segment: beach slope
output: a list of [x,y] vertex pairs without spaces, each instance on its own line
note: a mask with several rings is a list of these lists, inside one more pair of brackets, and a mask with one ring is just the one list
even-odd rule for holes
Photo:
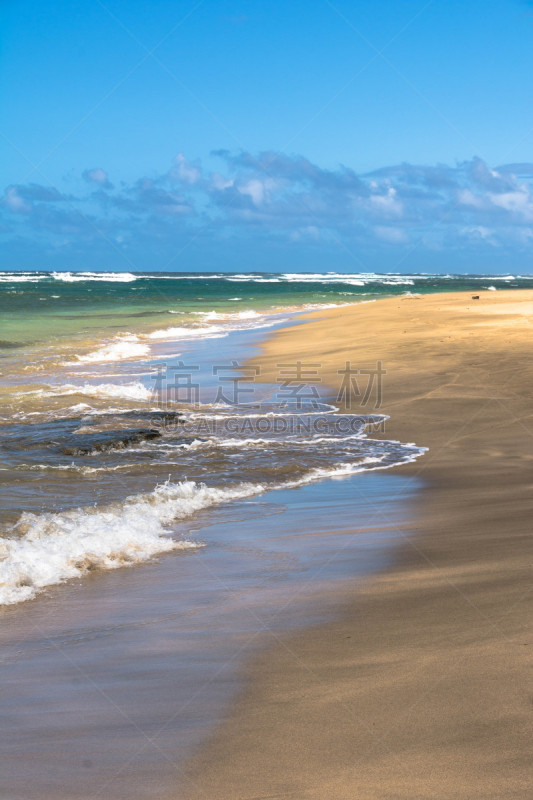
[[531,619],[533,415],[531,355],[533,292],[529,291],[480,292],[478,300],[465,293],[394,298],[312,314],[306,323],[278,331],[265,345],[260,360],[266,380],[278,380],[280,362],[321,363],[320,374],[335,396],[346,360],[356,369],[374,370],[380,360],[385,371],[381,412],[391,415],[384,436],[429,447],[424,457],[397,470],[400,475],[424,480],[411,524],[400,529],[401,543],[394,567],[354,587],[351,596],[343,598],[344,614],[337,622],[286,636],[252,662],[241,698],[210,742],[188,766],[178,797],[238,800],[285,798],[336,800],[526,798],[531,785]]

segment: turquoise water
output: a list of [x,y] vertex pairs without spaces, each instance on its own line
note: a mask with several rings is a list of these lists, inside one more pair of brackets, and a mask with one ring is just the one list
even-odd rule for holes
[[186,324],[193,322],[199,313],[214,311],[236,314],[249,309],[264,312],[282,308],[304,307],[308,305],[352,302],[408,292],[429,293],[456,290],[474,291],[490,288],[533,288],[533,277],[518,276],[360,274],[218,273],[200,275],[193,273],[136,273],[0,272],[0,354],[5,357],[28,344],[34,346],[68,338],[89,339],[111,331],[143,331],[163,327],[173,316]]

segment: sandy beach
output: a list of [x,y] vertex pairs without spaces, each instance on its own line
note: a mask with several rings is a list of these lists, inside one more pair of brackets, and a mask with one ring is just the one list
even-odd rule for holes
[[530,352],[533,291],[481,292],[475,301],[467,292],[396,298],[310,314],[308,323],[280,330],[266,342],[261,360],[265,379],[275,380],[281,362],[320,362],[322,377],[336,395],[340,370],[348,360],[359,369],[374,369],[379,359],[386,370],[381,411],[389,415],[385,438],[416,442],[430,449],[422,459],[394,471],[424,481],[413,519],[399,531],[403,541],[394,567],[355,586],[351,595],[342,597],[344,612],[339,621],[280,637],[277,645],[257,656],[248,669],[246,686],[225,722],[187,769],[188,779],[177,792],[177,797],[241,800],[263,798],[331,798],[335,800],[526,798],[531,780],[530,755],[531,582],[531,501],[532,425]]
[[525,800],[532,796],[533,338],[533,2],[250,2],[37,2],[0,4],[8,113],[0,130],[5,162],[0,207],[0,800]]

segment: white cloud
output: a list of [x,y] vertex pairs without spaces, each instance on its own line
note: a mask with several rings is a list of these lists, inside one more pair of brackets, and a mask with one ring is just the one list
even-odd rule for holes
[[30,204],[28,204],[20,194],[16,186],[11,186],[6,189],[3,201],[4,205],[11,211],[18,214],[26,214],[30,213],[32,209]]
[[260,180],[256,179],[252,179],[237,188],[241,194],[248,195],[256,206],[261,205],[264,199],[265,193],[265,184]]
[[201,173],[199,169],[191,164],[184,155],[183,153],[178,153],[174,160],[176,166],[172,176],[175,178],[176,176],[182,181],[191,185],[193,185],[199,182],[201,178]]
[[234,185],[234,179],[230,178],[226,178],[219,173],[215,171],[210,177],[211,186],[214,190],[218,191],[222,191]]
[[469,189],[463,189],[458,192],[458,200],[460,204],[477,208],[483,208],[486,204],[482,198],[476,195]]
[[402,203],[397,199],[397,190],[393,187],[389,187],[385,194],[373,194],[370,198],[370,205],[379,212],[386,214],[384,215],[400,216],[402,215],[403,209]]
[[89,183],[94,183],[103,188],[112,188],[107,172],[103,169],[99,167],[90,169],[86,169],[82,174],[84,179]]
[[517,191],[498,194],[491,194],[490,199],[493,205],[500,207],[510,212],[520,214],[524,219],[529,221],[533,220],[533,203],[531,195],[524,187]]
[[2,222],[3,235],[38,241],[45,236],[84,236],[88,242],[96,230],[103,231],[108,239],[119,241],[121,236],[133,250],[137,242],[174,242],[179,234],[191,236],[201,225],[209,228],[214,236],[246,239],[251,236],[263,235],[265,242],[291,242],[310,247],[313,242],[345,242],[350,250],[359,246],[378,249],[418,242],[418,249],[430,252],[478,248],[484,252],[496,245],[524,251],[533,230],[533,165],[511,165],[491,169],[479,158],[453,166],[399,164],[361,175],[344,166],[325,170],[302,157],[271,153],[233,155],[223,150],[212,154],[223,161],[219,171],[205,172],[199,162],[192,163],[180,152],[166,171],[151,177],[141,176],[129,183],[123,182],[112,193],[107,172],[98,166],[82,173],[91,190],[78,197],[63,194],[56,188],[31,184],[7,186],[1,204],[7,226]]
[[471,226],[462,228],[459,233],[466,239],[472,242],[483,242],[495,246],[499,245],[494,236],[494,232],[486,226],[480,225],[476,226]]

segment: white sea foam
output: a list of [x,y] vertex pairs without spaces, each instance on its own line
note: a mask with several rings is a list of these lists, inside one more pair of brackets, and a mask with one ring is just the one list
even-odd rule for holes
[[[146,401],[152,399],[152,394],[151,390],[139,382],[126,384],[113,384],[109,383],[101,384],[92,384],[86,383],[82,385],[70,384],[65,384],[57,386],[51,386],[47,389],[30,390],[30,391],[16,393],[19,395],[29,394],[40,397],[67,396],[81,394],[92,397],[101,398],[118,398],[130,400]],[[84,404],[79,404],[75,407],[81,411]]]
[[52,272],[50,277],[56,280],[67,282],[99,281],[112,282],[131,282],[136,281],[138,276],[131,273],[125,272],[112,273],[108,272]]
[[20,273],[4,273],[0,274],[0,282],[4,282],[8,283],[15,282],[37,282],[47,277],[30,273]]
[[340,273],[330,272],[328,273],[283,273],[276,277],[267,277],[251,274],[237,274],[221,276],[224,280],[231,282],[276,283],[292,283],[296,282],[330,284],[339,283],[363,287],[370,283],[377,283],[387,285],[412,285],[414,281],[434,277],[429,275],[412,275],[365,273]]
[[285,273],[280,277],[289,282],[316,282],[324,284],[341,283],[357,286],[365,286],[366,284],[375,282],[388,285],[412,285],[415,278],[421,278],[424,276],[416,276],[393,274],[359,273],[331,273]]
[[255,282],[260,283],[276,283],[281,282],[279,278],[257,278],[256,277]]
[[[90,475],[99,474],[136,469],[139,470],[139,463],[122,463],[114,466],[92,467],[85,465],[81,465],[72,463],[64,465],[50,464],[20,464],[15,467],[9,467],[8,469],[18,471],[36,471],[61,472],[66,471],[75,472],[82,475]],[[179,466],[180,462],[175,462],[167,461],[164,466]]]
[[447,279],[452,280],[463,280],[467,278],[471,280],[485,280],[489,278],[496,280],[504,280],[527,279],[532,276],[513,275],[499,276],[452,274],[419,273],[415,274],[385,273],[340,273],[332,271],[324,273],[230,273],[206,275],[167,275],[147,274],[137,275],[137,279],[186,280],[222,280],[232,282],[245,282],[268,283],[291,282],[350,283],[354,285],[365,285],[370,282],[399,284],[410,283],[415,280]]
[[262,317],[256,310],[248,310],[232,313],[222,313],[214,310],[209,312],[195,312],[205,317],[203,318],[206,320],[239,320],[256,319]]
[[[177,542],[168,535],[168,527],[175,519],[182,519],[199,510],[215,504],[260,493],[268,489],[297,487],[314,480],[347,475],[366,469],[384,469],[386,454],[359,459],[349,464],[339,464],[310,471],[301,478],[273,485],[243,484],[231,489],[208,487],[188,482],[177,484],[167,483],[144,495],[138,495],[104,508],[93,508],[38,515],[24,513],[11,532],[14,536],[0,537],[0,603],[15,603],[32,597],[44,587],[81,575],[89,569],[109,569],[146,560],[155,554],[180,547],[195,547],[193,542]],[[106,362],[149,355],[150,348],[145,339],[172,339],[225,336],[230,330],[264,327],[282,322],[279,318],[249,310],[238,313],[203,312],[203,323],[220,322],[192,328],[182,327],[159,330],[145,336],[120,336],[89,354],[78,356],[74,364]],[[141,383],[117,384],[106,383],[85,385],[66,384],[32,392],[45,397],[80,394],[89,397],[124,399],[144,403],[153,399],[153,392]],[[101,273],[85,273],[81,276],[61,272],[54,280],[104,280]],[[273,443],[268,440],[227,440],[221,444],[230,448]],[[110,281],[135,281],[137,277],[124,272],[121,277],[111,273]],[[84,402],[70,408],[88,415],[95,413]],[[260,282],[280,282],[281,278],[261,278],[246,278]],[[313,304],[304,309],[333,307],[338,304]],[[80,470],[95,471],[107,468],[82,466]],[[363,285],[360,278],[351,277],[355,285]],[[129,465],[121,464],[111,469],[127,469]],[[72,466],[58,465],[57,469],[70,470]],[[198,440],[192,446],[204,447],[204,443]],[[326,282],[339,280],[328,274]],[[268,412],[251,416],[272,416]],[[313,442],[330,441],[322,437]]]
[[96,385],[86,384],[81,388],[81,393],[91,396],[109,398],[116,398],[145,401],[151,400],[153,392],[147,387],[139,382],[128,384],[100,384]]
[[[160,407],[156,405],[144,405],[124,408],[105,405],[105,408],[96,408],[86,403],[77,403],[71,406],[61,408],[61,418],[68,418],[81,416],[83,421],[90,422],[94,416],[114,416],[138,411],[144,414],[148,412],[160,412]],[[36,396],[47,397],[66,395],[88,394],[94,397],[122,399],[144,403],[146,398],[141,396],[132,396],[135,392],[134,388],[130,396],[128,388],[121,395],[114,386],[111,390],[105,384],[98,387],[80,387],[68,386],[66,391],[52,392],[41,390],[30,392]],[[1,418],[3,421],[14,420],[24,421],[30,419],[37,422],[55,420],[58,415],[57,410],[26,412],[20,411]],[[96,388],[96,392],[91,391]]]
[[[368,469],[372,470],[388,468],[391,464],[382,464],[389,454],[384,453],[378,456],[368,456],[352,462],[311,470],[302,477],[274,485],[243,483],[232,488],[218,488],[187,481],[159,485],[152,492],[129,497],[125,501],[100,508],[89,508],[37,515],[25,511],[5,537],[0,537],[0,604],[12,604],[32,598],[45,587],[78,577],[93,569],[112,569],[145,561],[161,552],[200,546],[195,542],[172,539],[168,534],[168,528],[174,521],[188,518],[196,512],[218,504],[259,494],[269,489],[291,489],[321,479],[347,476]],[[399,463],[413,460],[424,451],[418,448],[399,459]]]
[[[280,308],[277,315],[273,313],[261,314],[251,309],[241,312],[225,313],[213,311],[205,312],[192,312],[203,317],[203,324],[193,327],[182,326],[178,327],[173,326],[168,328],[156,330],[144,336],[152,340],[182,340],[194,338],[220,338],[228,336],[231,332],[235,331],[266,328],[285,323],[288,319],[278,316],[284,309]],[[316,308],[331,307],[338,304],[326,305],[317,304]],[[221,324],[204,324],[217,322]],[[304,306],[301,310],[306,310]]]
[[151,279],[164,280],[209,280],[220,279],[226,277],[225,275],[216,274],[206,275],[195,274],[189,275],[183,275],[178,273],[171,275],[161,275],[157,273],[151,274],[141,274],[137,276],[142,279],[153,280]]
[[[524,279],[531,278],[531,276],[511,275],[470,275],[467,277],[471,280],[483,280],[485,281],[489,279],[495,281],[510,281],[520,279]],[[439,276],[433,276],[439,278],[448,278],[458,280],[464,279],[466,277],[463,275],[453,275]]]
[[[208,439],[195,439],[191,442],[181,442],[162,445],[159,441],[155,447],[171,450],[179,447],[187,450],[206,449],[214,447],[233,449],[246,449],[272,447],[290,448],[315,446],[321,444],[333,444],[340,446],[348,442],[365,439],[367,435],[362,431],[349,435],[345,435],[341,438],[333,436],[317,436],[309,438],[257,438],[235,439],[212,436]],[[148,442],[143,449],[151,446]]]
[[72,366],[81,363],[93,363],[114,361],[118,361],[126,359],[143,357],[149,354],[150,350],[148,345],[140,342],[135,335],[121,337],[115,341],[105,345],[90,353],[82,355],[76,355],[76,361],[69,361],[64,363],[68,366]]
[[227,335],[227,331],[225,331],[219,326],[208,325],[200,327],[171,327],[154,331],[146,335],[150,339],[184,339],[200,337],[211,338],[218,338]]
[[81,402],[83,403],[78,403],[68,408],[68,412],[75,415],[82,413],[84,414],[89,412],[93,409],[89,404]]
[[340,303],[309,303],[304,305],[303,307],[306,311],[315,310],[326,310],[334,308],[337,308],[354,305],[360,305],[364,303],[376,302],[373,300],[369,300],[367,301],[360,301],[356,303],[350,303],[346,302]]
[[258,276],[240,275],[235,275],[231,276],[224,276],[224,279],[230,282],[244,282],[267,283],[277,283],[281,282],[280,278],[262,278]]
[[[205,404],[205,410],[195,411],[184,411],[184,415],[191,420],[197,419],[214,420],[252,418],[277,417],[285,418],[294,413],[289,409],[282,411],[269,411],[265,410],[259,413],[250,413],[244,406],[245,414],[228,413],[230,414],[219,413],[217,409],[224,410],[228,408],[227,404],[221,403]],[[306,417],[333,413],[337,411],[337,406],[320,401],[320,408],[312,411],[308,410],[300,410]],[[381,419],[388,419],[387,415],[379,415]],[[216,410],[216,413],[210,413],[209,409]]]
[[[46,273],[29,271],[0,272],[0,282],[33,282],[54,280],[73,283],[93,281],[126,283],[142,280],[217,280],[229,282],[276,283],[291,283],[295,282],[328,284],[339,283],[362,287],[370,283],[389,285],[411,285],[415,281],[438,279],[443,280],[481,280],[508,281],[531,278],[531,276],[513,275],[473,275],[451,274],[441,275],[429,273],[410,274],[402,275],[398,273],[340,273],[336,272],[316,273],[281,273],[277,274],[259,273],[231,273],[207,275],[180,275],[136,274],[129,272],[97,272],[93,271],[75,272],[71,271]],[[240,300],[243,298],[235,297],[230,300]]]
[[37,515],[25,512],[10,531],[11,537],[0,537],[0,604],[11,604],[32,598],[43,588],[79,576],[92,569],[111,569],[144,561],[159,553],[176,549],[198,547],[197,542],[177,541],[168,536],[167,528],[175,520],[187,518],[197,511],[232,499],[250,496],[264,490],[262,485],[243,484],[233,489],[218,489],[188,481],[175,484],[168,482],[155,488],[153,492],[134,496],[104,508],[92,508]]

